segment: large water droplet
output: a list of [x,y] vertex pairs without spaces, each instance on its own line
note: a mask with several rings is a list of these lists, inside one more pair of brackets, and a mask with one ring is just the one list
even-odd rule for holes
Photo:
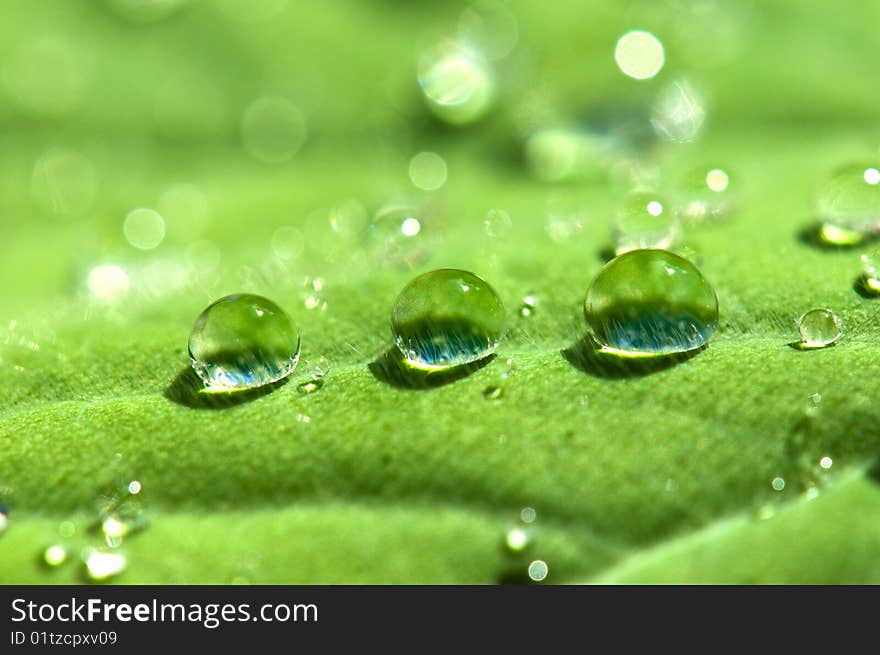
[[819,349],[833,344],[841,338],[842,331],[840,319],[829,309],[813,309],[802,315],[797,321],[797,325],[801,338],[800,347],[804,349]]
[[[853,164],[837,170],[820,189],[816,199],[818,217],[824,226],[835,228],[845,234],[855,232],[864,235],[875,235],[880,233],[880,165],[862,164]],[[833,229],[830,234],[836,234]]]
[[533,581],[540,582],[546,579],[549,572],[549,568],[546,562],[542,560],[534,560],[529,564],[528,571],[529,578]]
[[472,273],[455,269],[441,269],[426,273],[414,279],[405,287],[396,300],[392,315],[392,329],[396,344],[406,360],[413,366],[424,369],[443,369],[483,359],[494,352],[505,333],[505,311],[499,296],[489,284]]
[[654,193],[641,191],[631,194],[617,210],[613,227],[614,250],[617,255],[637,249],[664,249],[673,245],[679,239],[679,227],[678,222],[666,200]]
[[693,263],[679,256],[663,250],[635,250],[616,257],[603,267],[591,284],[585,299],[585,317],[592,335],[604,351],[629,356],[665,355],[689,351],[704,346],[717,327],[719,315],[717,298],[714,290]]
[[300,354],[300,337],[291,320],[283,310],[270,300],[253,294],[234,294],[217,300],[202,312],[197,319],[189,337],[189,350],[194,370],[206,385],[206,391],[229,391],[258,387],[283,379],[294,370]]

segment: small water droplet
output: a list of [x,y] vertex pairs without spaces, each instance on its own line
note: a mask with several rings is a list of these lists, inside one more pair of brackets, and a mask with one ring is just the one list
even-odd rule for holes
[[492,385],[485,388],[482,393],[483,397],[488,400],[500,400],[503,396],[503,388],[499,386]]
[[505,359],[505,364],[506,368],[504,372],[502,372],[501,377],[505,379],[509,378],[515,374],[517,370],[514,360],[511,358]]
[[308,415],[298,413],[296,417],[296,421],[303,423],[310,423],[311,419],[312,418]]
[[430,50],[421,57],[418,68],[418,80],[428,107],[439,119],[453,125],[462,125],[474,122],[483,116],[489,110],[494,94],[494,80],[491,68],[481,55],[473,49],[454,42],[445,42]]
[[533,523],[536,519],[537,513],[535,509],[531,507],[523,507],[520,513],[520,518],[523,523],[529,524]]
[[76,525],[71,521],[64,521],[59,525],[58,530],[59,535],[64,538],[68,539],[73,537],[76,533]]
[[322,388],[324,383],[323,379],[319,378],[320,379],[311,379],[300,384],[299,384],[297,388],[300,393],[304,395],[309,395],[318,391]]
[[871,295],[880,295],[880,252],[875,252],[868,254],[862,254],[860,258],[862,267],[863,274],[860,283],[863,291]]
[[532,294],[528,294],[523,297],[518,313],[521,317],[526,318],[533,316],[535,312],[538,301],[536,296]]
[[797,324],[801,339],[799,346],[804,349],[819,349],[832,345],[838,341],[842,334],[842,328],[840,320],[830,309],[814,309],[805,313],[798,319]]
[[784,490],[786,485],[785,480],[781,477],[775,477],[771,482],[771,486],[773,490],[779,492]]
[[705,345],[717,327],[719,315],[715,292],[696,267],[686,259],[662,250],[635,250],[617,257],[603,267],[591,284],[585,299],[585,317],[593,337],[604,351],[626,356],[666,355],[694,350]]
[[509,530],[505,536],[505,545],[508,550],[513,553],[519,553],[524,551],[531,542],[530,536],[526,530],[520,527],[516,527]]
[[622,72],[628,76],[638,80],[653,78],[660,71],[664,64],[664,49],[662,43],[651,33],[640,30],[631,30],[618,39],[615,49],[615,61]]
[[820,189],[816,199],[817,216],[822,223],[820,238],[831,244],[846,245],[860,242],[864,236],[873,236],[880,233],[880,166],[872,164],[853,164],[841,168],[834,172]]
[[82,553],[82,559],[85,565],[87,575],[92,581],[99,582],[107,580],[120,574],[125,570],[127,564],[127,560],[124,554],[112,551],[105,551],[89,548]]
[[165,236],[165,224],[161,215],[154,210],[146,208],[139,208],[130,212],[126,217],[123,224],[123,230],[126,240],[133,246],[141,250],[150,250],[156,248],[163,240]]
[[823,470],[827,470],[831,468],[833,464],[832,458],[828,456],[824,456],[819,460],[819,465]]
[[483,222],[484,230],[485,234],[491,238],[503,239],[509,236],[512,226],[512,221],[509,214],[503,209],[494,208],[489,210]]
[[196,321],[189,339],[189,350],[193,368],[206,385],[206,391],[230,391],[258,387],[283,379],[293,371],[299,358],[300,348],[300,337],[286,313],[272,301],[253,294],[234,294],[217,300],[202,312]]
[[423,274],[411,281],[398,296],[392,314],[392,329],[396,345],[405,358],[412,366],[423,369],[442,369],[456,366],[482,359],[492,354],[498,346],[505,332],[505,312],[499,296],[489,284],[472,273],[456,269],[440,269]]
[[0,535],[7,529],[9,520],[8,519],[8,514],[0,511]]
[[678,239],[680,235],[679,224],[666,200],[654,193],[648,192],[635,192],[629,196],[616,212],[613,227],[614,253],[618,255],[637,249],[663,249],[671,247]]
[[141,483],[137,480],[132,480],[128,485],[127,489],[128,489],[129,494],[136,495],[140,493],[142,489]]
[[652,111],[651,123],[658,136],[666,141],[679,142],[688,142],[694,140],[702,129],[706,115],[705,104],[701,95],[693,85],[686,80],[678,80],[666,86],[659,94]]
[[433,191],[441,188],[446,183],[448,172],[445,160],[439,155],[433,152],[421,152],[412,157],[409,164],[409,177],[414,186],[425,191]]
[[46,565],[52,568],[55,568],[60,566],[66,562],[68,557],[68,550],[64,545],[58,544],[51,544],[43,551],[43,560]]
[[546,562],[542,560],[533,560],[528,567],[528,573],[529,577],[532,581],[539,582],[543,581],[548,576],[549,568]]

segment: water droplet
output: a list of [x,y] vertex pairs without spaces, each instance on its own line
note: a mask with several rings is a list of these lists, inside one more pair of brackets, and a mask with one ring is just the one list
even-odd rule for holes
[[498,386],[491,385],[485,388],[482,393],[484,398],[488,400],[499,400],[503,395],[503,388]]
[[800,347],[804,349],[817,349],[832,345],[838,341],[842,334],[841,320],[829,309],[813,309],[802,315],[797,321],[797,325],[801,338]]
[[531,507],[523,507],[520,513],[520,518],[523,523],[531,524],[536,520],[537,514],[535,509]]
[[392,329],[396,345],[405,358],[412,366],[423,369],[442,369],[464,364],[485,358],[495,351],[505,333],[505,311],[499,296],[488,283],[470,272],[454,269],[440,269],[423,274],[411,281],[398,296],[392,314]]
[[311,419],[312,418],[308,415],[298,413],[296,417],[296,421],[303,423],[310,423]]
[[622,72],[628,76],[640,80],[652,78],[660,71],[664,64],[664,49],[662,43],[651,33],[639,30],[633,30],[623,35],[617,42],[615,50],[615,61]]
[[284,97],[265,96],[257,99],[247,108],[242,118],[241,131],[244,147],[251,156],[264,163],[276,164],[288,161],[297,153],[305,141],[307,133],[305,119],[301,111]]
[[647,192],[636,192],[629,195],[622,205],[616,210],[613,228],[614,252],[618,255],[637,249],[662,249],[669,248],[678,240],[680,232],[678,223],[666,200],[656,194]]
[[137,480],[132,480],[127,487],[129,494],[136,495],[140,493],[142,489],[141,483]]
[[421,213],[417,208],[406,204],[396,204],[392,203],[384,206],[376,213],[369,227],[369,236],[376,245],[383,264],[406,268],[411,268],[422,262],[427,256],[428,252],[423,243],[424,223]]
[[93,581],[99,582],[107,580],[118,575],[124,571],[127,564],[127,560],[124,554],[117,552],[111,552],[88,548],[82,553],[82,559],[85,565],[88,577]]
[[493,208],[489,210],[483,222],[484,231],[487,236],[500,239],[508,236],[512,228],[512,221],[509,214],[502,209]]
[[856,243],[865,235],[873,236],[880,233],[880,166],[868,164],[854,164],[842,168],[834,172],[821,188],[816,199],[816,206],[819,220],[828,228],[829,243],[847,245],[851,242]]
[[438,45],[421,57],[418,68],[418,80],[429,109],[442,121],[455,125],[464,125],[475,121],[483,116],[489,108],[494,94],[494,83],[492,71],[488,64],[479,53],[470,48],[454,42],[448,42]]
[[506,369],[501,375],[502,379],[506,379],[512,376],[516,373],[517,369],[514,362],[513,358],[509,358],[505,360]]
[[150,250],[156,248],[163,240],[165,236],[165,224],[161,215],[154,210],[146,208],[139,208],[130,212],[126,217],[123,224],[123,230],[126,240],[133,246],[141,250]]
[[604,351],[627,356],[652,356],[685,352],[704,346],[717,327],[719,317],[717,300],[714,290],[695,266],[683,257],[661,250],[635,250],[617,257],[603,267],[591,284],[585,299],[585,315],[591,334]]
[[536,582],[540,582],[546,579],[549,572],[549,568],[546,562],[542,560],[533,560],[528,567],[528,574],[530,579]]
[[418,153],[409,162],[409,177],[414,186],[425,191],[431,191],[439,189],[447,182],[447,166],[445,160],[438,154],[426,151]]
[[88,272],[87,285],[91,294],[98,300],[109,302],[125,295],[129,290],[130,284],[128,275],[123,268],[113,264],[97,265]]
[[825,222],[820,225],[816,237],[819,242],[827,245],[843,247],[852,246],[862,243],[869,234],[830,223]]
[[68,217],[75,217],[83,215],[92,207],[98,191],[98,178],[94,166],[87,158],[75,150],[63,149],[51,149],[40,157],[34,166],[31,182],[31,193],[35,202],[43,208],[57,215]]
[[308,380],[298,385],[297,389],[301,394],[305,395],[309,395],[318,391],[322,388],[324,383],[322,379],[314,379]]
[[206,385],[206,391],[229,391],[258,387],[283,379],[294,370],[300,354],[300,336],[287,314],[273,302],[260,296],[249,294],[234,294],[215,301],[200,314],[196,321],[189,338],[189,350],[194,370]]
[[775,477],[771,482],[771,486],[773,490],[779,492],[784,490],[786,485],[785,480],[781,477]]
[[537,297],[533,294],[528,294],[523,297],[519,310],[519,315],[525,318],[533,316],[535,312],[538,302]]
[[60,544],[51,544],[43,551],[43,560],[47,566],[54,568],[59,567],[67,561],[68,556],[68,552],[66,547]]
[[530,537],[527,531],[520,527],[516,527],[509,530],[505,536],[505,545],[508,550],[513,553],[518,553],[522,552],[527,548],[531,541]]
[[686,80],[679,80],[665,87],[658,96],[652,111],[651,123],[658,136],[666,141],[679,142],[688,142],[695,139],[701,130],[706,116],[705,104],[699,92]]
[[101,530],[104,535],[106,543],[108,547],[115,548],[121,545],[123,538],[131,532],[132,526],[126,521],[116,515],[111,515],[104,518],[101,523]]
[[831,468],[833,464],[832,458],[828,456],[824,456],[819,460],[819,465],[823,470],[827,470]]
[[7,529],[8,523],[8,514],[4,513],[5,512],[0,512],[0,535]]
[[682,186],[679,203],[678,213],[682,220],[689,222],[696,222],[724,217],[733,210],[733,195],[730,186],[730,178],[728,172],[720,168],[706,169],[702,168],[693,172],[687,177]]
[[862,267],[863,274],[859,282],[863,291],[871,295],[880,295],[880,252],[876,252],[869,254],[862,254],[860,258]]

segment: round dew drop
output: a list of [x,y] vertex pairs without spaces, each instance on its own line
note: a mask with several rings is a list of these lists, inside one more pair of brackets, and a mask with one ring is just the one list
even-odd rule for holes
[[[844,167],[833,173],[820,190],[816,199],[816,207],[819,219],[822,223],[822,234],[829,232],[833,238],[838,232],[847,235],[853,233],[870,236],[880,233],[880,164],[854,164]],[[853,241],[855,237],[850,236],[849,241]],[[836,243],[833,239],[828,243]]]
[[487,282],[470,272],[454,269],[440,269],[423,274],[411,281],[398,296],[392,312],[392,327],[395,343],[406,361],[414,367],[426,370],[446,369],[476,361],[491,355],[497,348],[505,333],[505,310],[497,293]]
[[662,250],[632,250],[617,257],[604,266],[593,281],[585,297],[585,318],[592,336],[603,351],[629,357],[662,356],[695,350],[705,345],[717,327],[719,316],[717,297],[714,290],[693,263],[675,254]]
[[285,378],[294,370],[300,355],[300,336],[288,315],[276,304],[261,296],[250,294],[234,294],[215,301],[200,314],[193,327],[189,340],[189,351],[193,368],[205,385],[205,391],[232,391],[259,387]]
[[618,255],[637,249],[656,248],[669,248],[679,239],[679,225],[667,201],[653,193],[638,192],[630,195],[616,213],[613,228],[614,252]]
[[801,349],[818,349],[832,345],[838,341],[842,334],[841,320],[831,311],[827,309],[814,309],[805,313],[798,319],[797,324],[801,339],[800,345]]

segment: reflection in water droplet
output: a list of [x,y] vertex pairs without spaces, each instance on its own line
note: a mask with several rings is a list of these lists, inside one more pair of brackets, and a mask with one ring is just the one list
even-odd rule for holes
[[117,552],[111,552],[94,549],[86,549],[82,555],[82,559],[85,565],[88,577],[93,581],[99,582],[107,580],[120,574],[125,570],[127,564],[127,560],[124,554]]
[[715,291],[693,264],[680,256],[661,250],[634,250],[617,257],[603,267],[591,284],[585,299],[585,317],[593,337],[604,351],[625,356],[654,356],[685,352],[704,346],[717,327],[719,316]]
[[280,97],[265,96],[257,99],[246,109],[241,122],[241,131],[244,147],[250,155],[261,162],[276,164],[288,161],[297,153],[305,141],[307,133],[305,119],[301,111],[289,101]]
[[530,579],[537,582],[543,581],[547,577],[549,570],[547,563],[542,560],[534,560],[529,564],[528,573]]
[[258,387],[283,379],[293,371],[299,358],[300,348],[300,337],[291,320],[283,310],[270,300],[253,294],[234,294],[217,300],[202,312],[196,320],[189,339],[189,350],[193,368],[206,385],[206,391],[229,391]]
[[678,222],[665,199],[654,193],[648,192],[636,192],[631,194],[616,211],[613,227],[614,253],[618,255],[637,249],[663,249],[671,247],[679,238],[680,230]]
[[126,217],[123,224],[123,232],[127,241],[136,248],[143,250],[150,250],[156,248],[163,240],[165,236],[165,224],[161,215],[154,210],[146,208],[139,208],[130,212]]
[[414,186],[425,191],[431,191],[439,189],[447,182],[447,166],[445,160],[435,152],[419,152],[409,162],[409,177]]
[[103,301],[112,301],[128,293],[130,284],[128,274],[119,266],[112,264],[103,264],[93,268],[88,272],[87,285],[90,292],[96,299]]
[[533,294],[528,294],[523,297],[519,312],[520,316],[525,318],[533,316],[538,302],[537,297]]
[[505,319],[504,308],[498,295],[488,283],[472,273],[456,269],[441,269],[426,273],[414,279],[405,287],[396,300],[392,315],[392,329],[396,345],[410,365],[423,369],[442,369],[457,366],[485,358],[495,351],[505,333]]
[[44,209],[60,216],[71,217],[81,216],[91,208],[97,195],[98,187],[98,179],[96,171],[90,160],[77,151],[68,149],[51,149],[42,155],[34,166],[31,181],[31,193],[35,202]]
[[659,95],[652,111],[651,123],[655,131],[662,139],[675,142],[688,142],[694,140],[700,132],[706,117],[705,103],[697,90],[688,82],[684,80],[679,80],[665,87]]
[[494,95],[494,82],[492,72],[488,64],[479,53],[472,49],[453,42],[447,42],[437,46],[422,56],[418,68],[418,80],[428,106],[439,119],[453,125],[462,125],[476,121],[484,115],[488,110]]
[[842,334],[842,328],[840,320],[830,309],[813,309],[802,315],[797,321],[797,325],[801,338],[800,347],[804,349],[817,349],[832,345],[838,341]]
[[43,553],[43,560],[47,566],[54,568],[60,566],[66,562],[68,557],[68,552],[66,547],[60,544],[52,544],[45,549]]
[[635,79],[642,80],[652,78],[660,71],[664,64],[664,48],[660,41],[651,33],[639,30],[633,30],[623,35],[617,42],[614,55],[617,65],[624,74]]
[[324,383],[322,379],[311,379],[299,384],[297,388],[300,393],[304,395],[309,395],[318,391],[322,388]]

